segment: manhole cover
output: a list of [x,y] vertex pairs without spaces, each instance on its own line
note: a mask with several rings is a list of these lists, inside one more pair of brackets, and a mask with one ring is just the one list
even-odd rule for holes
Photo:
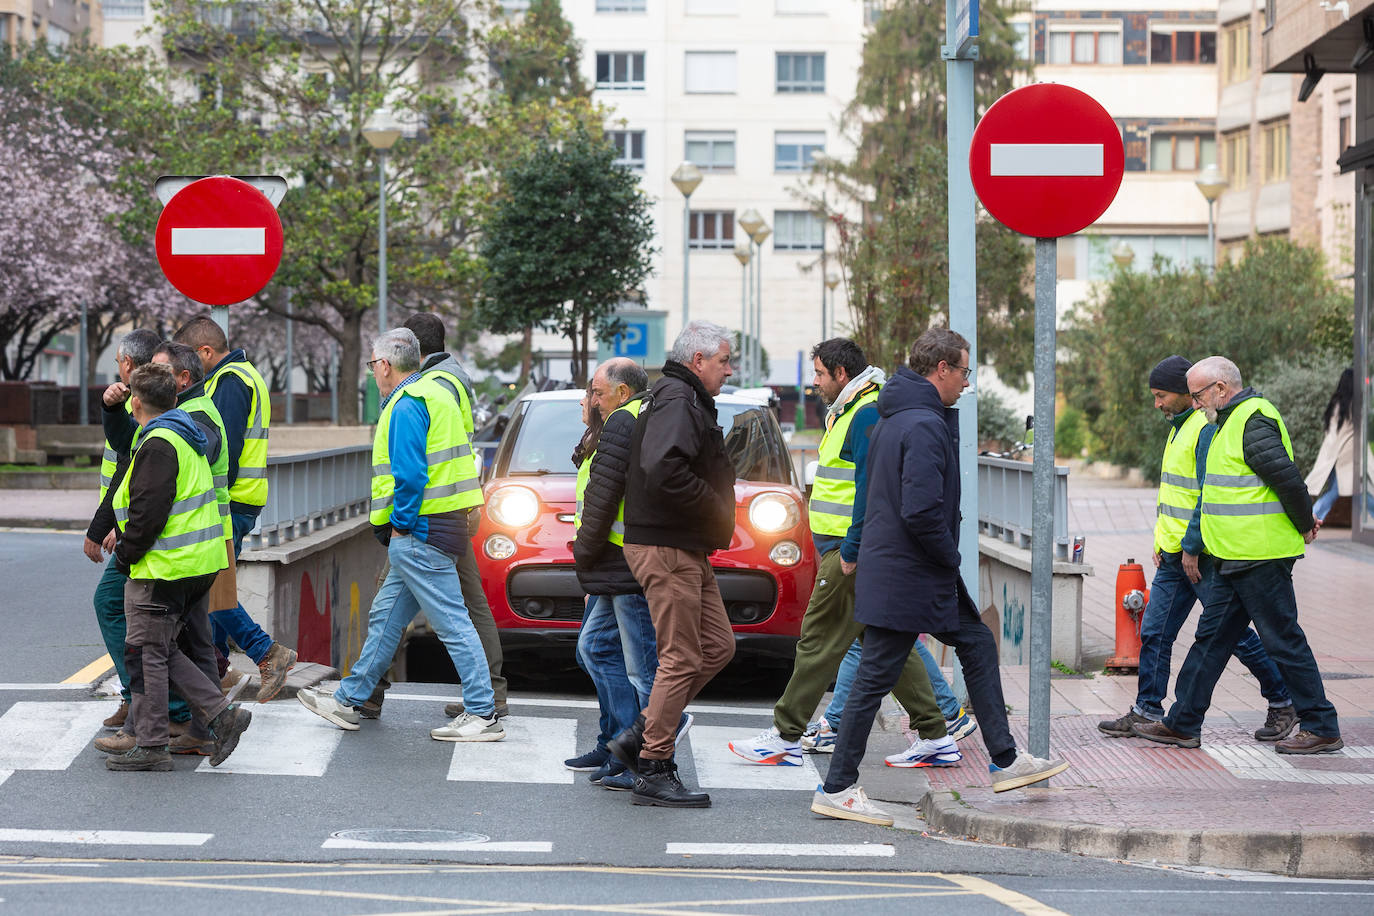
[[366,828],[337,831],[331,834],[332,838],[371,843],[422,843],[426,844],[445,843],[484,843],[490,841],[488,836],[475,833],[445,830]]
[[1369,674],[1358,672],[1320,672],[1320,677],[1324,680],[1338,680],[1357,679],[1370,677]]

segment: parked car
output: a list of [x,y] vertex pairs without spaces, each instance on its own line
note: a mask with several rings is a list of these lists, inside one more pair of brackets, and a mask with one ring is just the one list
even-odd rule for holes
[[[576,471],[570,455],[584,431],[579,408],[580,390],[529,393],[518,402],[496,450],[485,488],[486,502],[473,544],[484,587],[505,647],[509,651],[557,649],[571,654],[586,600],[571,563]],[[774,413],[756,397],[724,393],[715,400],[727,450],[736,466],[736,529],[729,548],[712,554],[711,560],[740,651],[791,660],[816,573],[816,560],[810,535],[805,499]]]

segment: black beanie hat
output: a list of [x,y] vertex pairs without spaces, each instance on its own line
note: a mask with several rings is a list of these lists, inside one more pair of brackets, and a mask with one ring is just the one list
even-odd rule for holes
[[1192,363],[1184,357],[1177,355],[1171,355],[1158,363],[1151,371],[1149,375],[1149,388],[1181,394],[1189,394],[1186,378],[1186,374],[1192,367]]

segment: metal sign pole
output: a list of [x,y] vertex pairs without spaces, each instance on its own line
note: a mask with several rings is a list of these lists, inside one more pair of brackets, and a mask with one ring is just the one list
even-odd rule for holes
[[1030,754],[1045,758],[1049,757],[1050,689],[1052,621],[1052,583],[1054,548],[1054,427],[1056,331],[1056,276],[1057,238],[1037,238],[1035,244],[1034,420],[1034,427],[1030,633],[1030,665],[1028,737]]

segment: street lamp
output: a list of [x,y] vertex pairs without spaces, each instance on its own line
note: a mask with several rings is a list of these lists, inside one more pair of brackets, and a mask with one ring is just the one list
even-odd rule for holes
[[759,227],[750,235],[757,246],[757,256],[755,276],[756,284],[756,291],[753,322],[754,328],[753,346],[754,364],[757,376],[756,384],[763,384],[766,380],[763,374],[761,335],[762,315],[762,259],[763,243],[772,231],[766,222],[760,221]]
[[1229,183],[1215,164],[1209,164],[1201,171],[1195,181],[1196,186],[1208,202],[1208,235],[1209,267],[1213,272],[1215,268],[1215,233],[1214,210],[1216,200],[1229,187]]
[[748,349],[746,345],[749,314],[749,279],[748,267],[752,256],[752,252],[749,242],[741,240],[736,243],[733,254],[742,266],[741,285],[741,343],[739,355],[741,380],[747,378],[748,372]]
[[1135,257],[1135,251],[1124,240],[1120,240],[1111,250],[1111,256],[1114,262],[1125,271],[1129,269]]
[[372,115],[362,128],[363,137],[379,154],[379,249],[378,272],[378,326],[380,331],[387,330],[387,286],[386,185],[386,153],[401,136],[401,130],[386,110],[379,110]]
[[825,285],[830,292],[830,301],[828,319],[823,319],[823,339],[828,339],[830,334],[830,329],[834,319],[834,291],[839,283],[841,278],[837,272],[831,271],[825,275]]
[[683,161],[671,175],[670,180],[684,197],[683,277],[683,286],[682,321],[684,328],[689,320],[689,250],[690,228],[690,197],[702,180],[702,174],[698,167],[689,161]]

